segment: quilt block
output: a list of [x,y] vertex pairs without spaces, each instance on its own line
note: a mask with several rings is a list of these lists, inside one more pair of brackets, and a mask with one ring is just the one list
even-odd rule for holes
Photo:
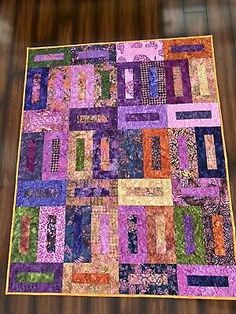
[[230,195],[227,163],[217,85],[212,36],[197,37],[76,45],[60,47],[28,48],[27,53],[25,83],[15,196],[6,291],[7,294],[39,294],[113,296],[188,297],[199,298],[236,298],[236,277],[234,223]]

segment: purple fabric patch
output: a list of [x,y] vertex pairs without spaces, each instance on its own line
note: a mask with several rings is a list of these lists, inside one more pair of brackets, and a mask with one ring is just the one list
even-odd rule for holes
[[[146,217],[144,207],[138,206],[123,206],[119,208],[119,218],[118,216],[119,224],[119,255],[120,263],[129,263],[134,264],[145,263],[147,259],[147,232]],[[139,249],[138,249],[137,253],[131,253],[129,248],[128,233],[129,229],[128,218],[133,215],[137,218],[136,231],[137,242],[136,244]]]
[[[32,264],[22,263],[12,263],[10,269],[9,291],[12,292],[55,292],[61,292],[62,286],[63,264],[57,263],[36,263]],[[17,274],[23,272],[36,272],[43,273],[54,272],[54,283],[21,283],[16,281]]]
[[184,226],[185,244],[185,250],[187,255],[189,255],[194,254],[195,250],[194,235],[194,224],[193,217],[190,215],[184,215]]
[[166,128],[167,126],[167,110],[166,105],[140,105],[138,106],[132,106],[118,107],[118,129],[145,129]]
[[[236,266],[229,266],[207,265],[177,265],[177,274],[179,291],[179,295],[188,296],[197,296],[204,297],[202,296],[221,297],[235,297],[236,285]],[[189,275],[194,276],[224,276],[228,277],[229,286],[227,287],[198,286],[194,286],[188,285],[188,279],[187,279]]]
[[[167,102],[168,104],[187,103],[192,103],[192,96],[190,79],[189,72],[189,62],[186,58],[181,60],[169,60],[165,61],[166,84]],[[183,92],[183,96],[176,96],[175,94],[173,76],[173,67],[179,67],[181,70],[182,78]]]
[[109,55],[108,51],[104,50],[89,50],[85,51],[81,51],[77,53],[79,54],[77,54],[79,59],[97,58],[102,58],[110,56]]
[[[26,86],[26,91],[25,104],[24,109],[27,110],[36,110],[45,109],[47,104],[47,89],[48,79],[49,69],[47,68],[33,68],[28,70]],[[32,102],[32,95],[34,84],[33,86],[34,82],[35,75],[39,75],[41,77],[40,82],[39,98],[37,102]]]
[[198,44],[196,45],[179,45],[171,46],[171,52],[173,53],[190,52],[200,52],[204,50],[204,45]]
[[55,215],[50,215],[48,216],[47,231],[47,252],[50,253],[55,252],[56,242],[56,224],[57,216]]
[[19,172],[19,179],[26,180],[32,180],[41,179],[42,175],[43,152],[44,138],[44,134],[40,132],[37,132],[33,133],[23,133],[22,137],[20,157]]
[[[68,132],[44,132],[43,158],[42,175],[43,180],[60,180],[67,179],[68,175],[67,174],[67,165],[68,143]],[[60,145],[54,146],[55,141]]]
[[[134,62],[130,63],[118,63],[117,66],[117,77],[118,87],[117,85],[118,91],[118,105],[121,106],[136,106],[141,104],[141,87],[140,89],[141,76],[140,63]],[[133,98],[131,99],[126,99],[125,80],[125,70],[127,69],[132,69],[133,73]]]
[[130,113],[132,114],[127,114],[126,116],[126,120],[127,122],[134,121],[154,121],[159,120],[159,114],[157,113],[133,113],[135,114]]
[[36,151],[36,144],[34,140],[30,140],[28,144],[27,158],[26,162],[26,166],[29,171],[29,172],[33,172],[35,168]]
[[100,221],[100,226],[99,231],[101,246],[101,254],[109,254],[109,242],[110,234],[109,236],[110,228],[109,214],[102,214]]
[[54,181],[18,181],[17,199],[16,202],[17,206],[56,206],[65,205],[66,195],[66,181]]
[[79,64],[95,64],[93,65],[104,63],[108,64],[109,63],[115,63],[116,61],[116,49],[115,44],[100,44],[96,45],[85,45],[81,46],[71,47],[72,61],[72,65]]
[[[64,259],[64,242],[65,228],[64,230],[65,222],[65,206],[50,206],[46,207],[45,205],[40,208],[39,221],[38,239],[37,256],[37,263],[62,263]],[[52,226],[53,228],[49,225],[49,219],[50,215],[52,217],[56,217]],[[52,248],[54,247],[55,251],[49,249],[51,243],[53,243]],[[51,235],[53,235],[51,239],[52,242],[50,240]]]
[[[118,156],[119,152],[118,148],[119,148],[118,144],[117,133],[113,131],[109,130],[106,130],[102,131],[98,131],[94,133],[93,140],[93,177],[97,179],[116,179],[118,176]],[[102,160],[101,156],[102,154],[101,139],[104,138],[108,138],[109,140],[109,169],[106,171],[102,169],[101,164]],[[112,126],[115,128],[115,125]]]
[[89,188],[75,188],[74,196],[77,197],[105,197],[110,195],[110,193],[108,189],[104,188],[93,188],[87,187]]
[[188,169],[189,167],[188,154],[187,139],[183,136],[179,136],[178,141],[179,160],[180,164],[180,168],[183,169]]
[[38,62],[51,61],[57,61],[64,60],[64,53],[56,53],[54,54],[39,54],[34,57],[34,62]]
[[[117,108],[109,107],[104,107],[100,108],[86,108],[74,109],[70,109],[69,120],[69,130],[71,131],[86,130],[116,129],[117,121],[116,116],[117,118]],[[81,122],[80,123],[78,119],[80,115],[87,116],[93,116],[95,117],[101,115],[108,117],[106,122],[86,122],[88,123]]]

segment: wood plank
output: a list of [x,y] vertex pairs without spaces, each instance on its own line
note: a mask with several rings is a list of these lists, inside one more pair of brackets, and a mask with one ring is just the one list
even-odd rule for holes
[[97,41],[97,24],[96,7],[96,1],[86,0],[88,1],[84,1],[80,2],[74,6],[74,9],[76,13],[77,17],[76,25],[75,29],[73,26],[73,42],[82,43],[96,42]]
[[236,4],[235,0],[229,0],[229,8],[230,14],[231,26],[231,30],[233,34],[233,38],[234,48],[235,54],[236,52]]
[[184,12],[183,1],[181,0],[163,0],[161,1],[162,9],[162,33],[163,37],[172,37],[185,36],[184,21]]
[[120,1],[120,3],[117,9],[119,10],[117,11],[118,17],[118,31],[121,35],[122,40],[140,39],[140,22],[138,12],[138,1],[136,1],[136,5],[134,5],[134,1],[132,0],[128,0],[126,1]]
[[[4,137],[4,133],[5,115],[7,108],[6,104],[8,95],[8,84],[11,84],[11,75],[10,70],[12,67],[12,57],[11,53],[14,45],[15,27],[16,17],[16,0],[11,1],[5,0],[1,2],[0,9],[0,29],[3,35],[1,36],[0,43],[0,58],[1,62],[0,73],[1,80],[0,89],[0,142],[3,143]],[[2,156],[3,150],[1,145],[0,152],[0,169],[2,165]],[[0,181],[0,186],[2,185]],[[0,177],[1,179],[1,172]]]
[[[15,33],[16,40],[14,41],[13,58],[13,69],[18,71],[22,73],[24,73],[26,54],[26,48],[27,46],[31,46],[31,36],[32,32],[35,32],[34,26],[33,15],[35,8],[36,10],[35,2],[33,1],[21,1],[18,5],[17,17],[16,26],[16,35]],[[22,24],[22,20],[24,20],[24,23],[22,27]]]
[[69,0],[61,2],[61,0],[58,5],[58,21],[61,21],[58,23],[57,30],[57,44],[60,45],[66,44],[67,45],[72,43],[73,26],[73,24],[75,28],[74,8],[74,4],[73,0]]
[[[110,299],[108,303],[104,298],[98,297],[100,298],[90,298],[88,303],[87,301],[87,312],[90,313],[102,314],[107,313],[113,313],[115,308],[117,308],[117,303],[118,305],[119,301],[117,298]],[[138,301],[137,303],[139,303]]]
[[80,314],[81,313],[88,313],[88,301],[91,299],[88,297],[84,297],[80,298],[74,297],[67,297],[62,299],[61,310],[61,312],[62,314],[67,313],[75,313],[75,309],[76,309],[76,313]]
[[162,36],[161,31],[162,16],[161,15],[162,10],[161,9],[161,1],[159,0],[153,0],[145,1],[147,0],[144,0],[140,1],[140,11],[139,9],[140,15],[140,38],[143,39],[148,38],[146,39],[155,38],[159,38]]
[[186,36],[201,35],[208,34],[207,14],[203,11],[204,12],[192,12],[184,13],[185,22],[185,26]]
[[42,308],[44,314],[49,314],[54,313],[59,314],[63,314],[62,309],[62,307],[63,299],[56,296],[41,296],[41,297],[36,299],[35,302],[35,309],[36,313],[38,313],[42,312]]
[[37,12],[38,16],[38,20],[36,32],[37,37],[36,38],[38,42],[39,42],[41,46],[52,45],[56,44],[55,39],[55,34],[57,31],[58,24],[60,23],[57,16],[58,8],[58,6],[55,1],[41,0],[40,0]]
[[[97,7],[97,11],[99,23],[97,25],[97,40],[104,41],[112,41],[117,40],[115,33],[116,33],[116,26],[114,22],[112,22],[112,19],[116,18],[116,6],[114,1],[110,1],[102,0],[98,2]],[[109,14],[106,13],[109,12]]]
[[184,11],[187,12],[205,12],[206,10],[206,1],[204,0],[184,0]]
[[58,27],[58,33],[57,44],[60,45],[68,45],[72,43],[72,41],[73,25],[71,21],[71,20],[65,20],[60,23]]
[[1,33],[0,44],[0,60],[5,61],[1,63],[0,72],[1,81],[0,88],[0,99],[3,100],[4,94],[6,87],[8,76],[9,66],[9,62],[11,62],[11,51],[15,30],[12,26],[13,26],[15,22],[15,18],[16,14],[15,15],[16,2],[15,0],[11,1],[6,0],[1,2],[0,11],[0,29]]

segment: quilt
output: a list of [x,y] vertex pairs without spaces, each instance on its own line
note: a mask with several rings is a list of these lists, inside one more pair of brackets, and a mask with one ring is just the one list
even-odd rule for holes
[[140,296],[147,297],[236,299],[235,230],[230,194],[226,154],[216,75],[212,36],[101,43],[51,47],[27,48],[27,55],[15,194],[6,289],[6,294],[40,294],[93,296]]

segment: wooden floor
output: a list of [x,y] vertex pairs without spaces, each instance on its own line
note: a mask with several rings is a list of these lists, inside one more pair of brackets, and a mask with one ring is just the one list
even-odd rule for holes
[[62,44],[71,44],[92,42],[153,38],[208,34],[214,34],[218,77],[229,162],[233,202],[236,210],[236,87],[236,0],[73,0],[0,0],[0,6],[0,145],[0,248],[0,314],[59,314],[66,313],[126,314],[132,313],[187,314],[222,314],[236,313],[236,304],[232,301],[211,301],[114,298],[48,297],[4,296],[6,271],[13,198],[13,194],[22,97],[26,47]]

